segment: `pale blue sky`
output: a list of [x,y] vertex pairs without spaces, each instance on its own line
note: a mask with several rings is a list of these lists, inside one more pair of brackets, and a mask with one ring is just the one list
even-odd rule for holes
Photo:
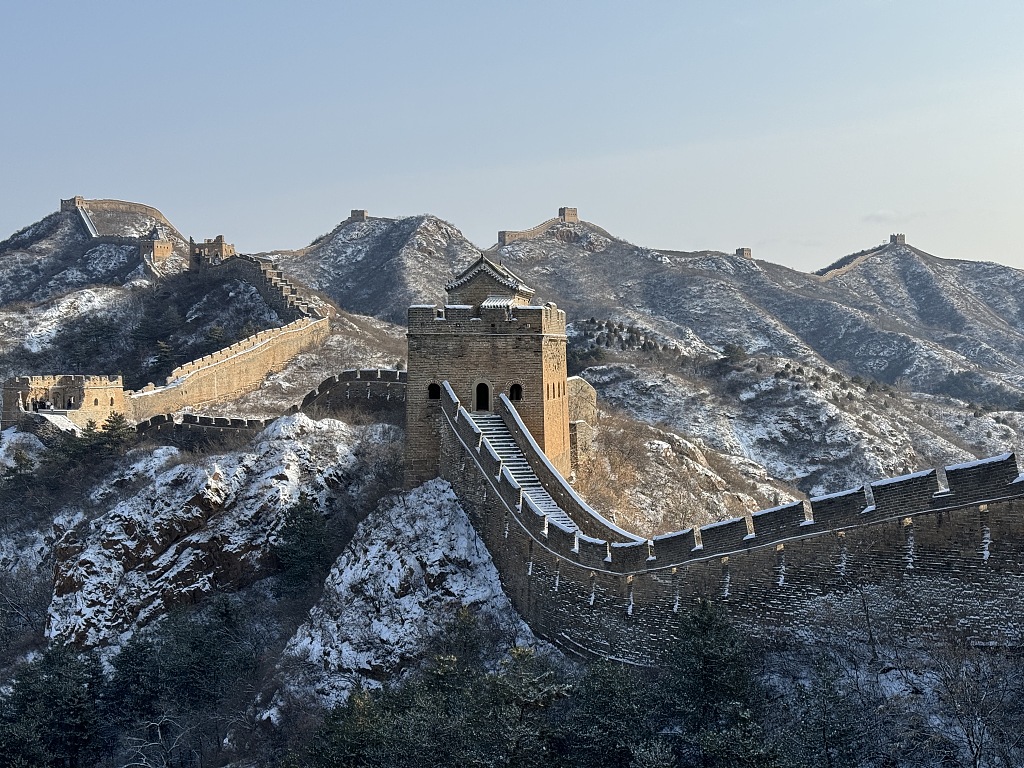
[[360,207],[382,217],[430,212],[450,221],[481,247],[493,244],[497,230],[532,227],[566,204],[620,237],[648,246],[684,250],[753,247],[755,256],[809,271],[903,230],[911,243],[942,257],[989,259],[1024,268],[1018,229],[1024,196],[1024,2],[827,2],[362,2],[27,2],[0,0],[0,239],[39,219],[72,194],[135,200],[157,206],[188,236],[225,235],[245,252],[303,246]]

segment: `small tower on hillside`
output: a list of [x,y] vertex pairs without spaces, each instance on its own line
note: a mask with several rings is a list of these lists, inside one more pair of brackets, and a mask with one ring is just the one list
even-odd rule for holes
[[551,302],[538,307],[533,301],[534,290],[505,267],[482,256],[446,286],[447,300],[444,306],[414,305],[408,311],[408,352],[406,464],[406,485],[414,485],[439,475],[441,386],[447,380],[464,407],[472,411],[491,411],[500,393],[508,396],[534,438],[557,470],[568,475],[571,465],[566,357],[566,314]]
[[173,251],[173,243],[163,235],[158,226],[154,225],[149,234],[141,238],[139,242],[140,256],[144,259],[148,259],[155,265],[161,264],[169,258]]

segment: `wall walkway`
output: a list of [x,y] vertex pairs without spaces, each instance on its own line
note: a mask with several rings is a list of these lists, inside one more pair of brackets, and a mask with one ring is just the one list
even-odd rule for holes
[[[744,631],[763,638],[828,628],[867,641],[880,630],[937,636],[955,631],[978,643],[1024,644],[1024,485],[1013,453],[946,468],[942,486],[934,469],[756,513],[749,516],[645,540],[617,529],[580,501],[567,487],[537,473],[552,498],[565,497],[558,514],[543,510],[533,502],[449,387],[443,386],[442,476],[451,482],[488,547],[511,600],[534,631],[570,652],[649,664],[670,640],[679,611],[700,597],[721,603]],[[517,445],[532,467],[546,464],[542,453],[526,441]],[[515,427],[512,404],[501,401],[502,421]]]
[[83,207],[78,207],[77,209],[80,219],[90,238],[99,238],[99,233],[88,211]]

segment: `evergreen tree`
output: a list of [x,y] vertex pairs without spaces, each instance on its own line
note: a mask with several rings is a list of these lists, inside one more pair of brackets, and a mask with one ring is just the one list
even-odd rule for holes
[[627,768],[646,743],[655,738],[650,683],[636,668],[613,662],[598,661],[589,664],[584,674],[574,687],[572,699],[564,714],[564,719],[557,731],[560,749],[572,765],[614,768]]
[[741,636],[726,619],[723,612],[709,601],[699,600],[694,609],[681,617],[678,640],[668,649],[662,663],[664,673],[660,681],[661,706],[669,728],[678,728],[680,735],[678,743],[683,765],[727,768],[731,766],[767,767],[779,764],[775,751],[768,743],[759,722],[763,694],[752,671],[751,652]]
[[105,449],[113,453],[120,455],[124,453],[129,443],[135,437],[135,428],[124,415],[118,412],[112,412],[100,427],[100,445]]
[[333,561],[327,522],[314,500],[306,494],[301,494],[298,502],[285,513],[285,520],[276,542],[270,549],[281,567],[279,591],[282,595],[293,597],[304,594],[313,586],[322,582]]
[[102,686],[102,676],[98,661],[90,654],[82,654],[64,643],[56,643],[46,650],[40,658],[20,670],[9,696],[3,702],[0,717],[0,766],[57,766],[71,768],[95,765],[102,751],[98,703]]

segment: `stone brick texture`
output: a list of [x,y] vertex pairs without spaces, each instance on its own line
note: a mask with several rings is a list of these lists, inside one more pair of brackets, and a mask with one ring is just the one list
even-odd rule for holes
[[[95,376],[33,376],[10,379],[4,385],[0,425],[5,427],[17,423],[21,415],[31,408],[31,399],[50,400],[74,424],[83,428],[90,420],[101,424],[112,412],[119,412],[137,424],[187,407],[197,407],[234,398],[255,389],[267,375],[281,370],[295,356],[309,347],[323,343],[329,334],[329,320],[309,304],[296,285],[287,280],[277,265],[247,256],[237,256],[203,268],[227,272],[254,285],[268,304],[290,323],[282,327],[259,332],[202,358],[191,361],[173,370],[161,387],[151,384],[137,391],[124,391],[121,377]],[[147,213],[155,210],[139,204],[100,200],[111,210],[136,210]],[[75,209],[76,198],[61,203]],[[65,408],[70,397],[74,397],[73,406]]]
[[392,402],[403,407],[406,399],[406,388],[407,372],[395,369],[351,369],[327,378],[313,390],[306,394],[297,410],[308,410],[316,408],[331,410],[363,402]]
[[[440,474],[440,401],[430,398],[431,386],[448,381],[459,400],[473,410],[494,408],[500,394],[511,396],[513,386],[517,384],[522,397],[514,404],[532,436],[558,471],[567,475],[571,469],[566,362],[565,313],[552,304],[541,306],[519,306],[489,309],[468,305],[414,306],[409,309],[408,344],[406,482],[411,486]],[[477,401],[478,387],[484,384],[489,398],[486,404]]]
[[[679,612],[702,597],[719,603],[743,631],[762,639],[829,629],[867,642],[873,634],[943,636],[955,630],[973,642],[1019,645],[1024,639],[1024,487],[1013,454],[945,469],[949,488],[938,487],[933,471],[873,484],[874,504],[863,489],[787,505],[706,527],[663,535],[651,540],[616,540],[586,535],[585,508],[568,504],[564,508],[580,529],[567,532],[526,503],[507,472],[495,471],[493,451],[453,397],[442,403],[441,475],[452,484],[488,548],[512,602],[534,631],[571,653],[649,664],[670,640]],[[543,462],[538,448],[530,463]]]
[[18,423],[22,415],[32,411],[32,400],[36,401],[41,409],[48,400],[54,411],[65,415],[79,427],[85,427],[90,420],[100,424],[113,412],[125,414],[130,412],[121,376],[54,375],[50,376],[20,376],[7,380],[3,387],[3,409],[0,419],[4,428]]
[[197,407],[211,403],[232,399],[252,390],[269,374],[283,369],[294,356],[310,346],[323,343],[329,332],[328,319],[301,318],[281,328],[263,331],[207,356],[190,362],[172,371],[164,386],[156,387],[151,384],[138,391],[132,392],[128,398],[129,412],[136,422],[187,407]]

